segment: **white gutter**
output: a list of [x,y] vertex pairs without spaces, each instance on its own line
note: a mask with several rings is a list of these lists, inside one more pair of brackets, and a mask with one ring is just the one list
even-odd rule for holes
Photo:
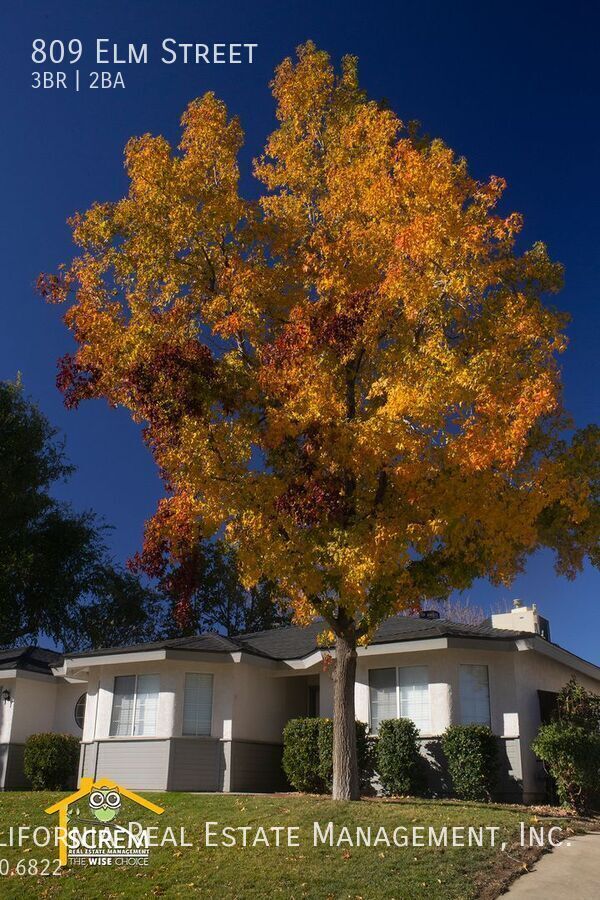
[[75,657],[65,657],[62,666],[53,668],[54,674],[65,678],[76,677],[77,672],[83,672],[92,667],[131,664],[131,663],[161,661],[165,660],[207,662],[218,664],[235,663],[241,662],[264,666],[270,668],[279,666],[278,661],[265,658],[240,650],[229,652],[216,652],[170,648],[155,650],[118,653],[119,652]]

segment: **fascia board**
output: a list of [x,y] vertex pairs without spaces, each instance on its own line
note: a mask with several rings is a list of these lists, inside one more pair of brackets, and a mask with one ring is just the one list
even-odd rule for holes
[[536,635],[531,639],[527,639],[519,643],[518,650],[532,650],[555,660],[595,680],[600,681],[600,667],[590,662],[579,657],[567,650],[554,644],[548,642]]

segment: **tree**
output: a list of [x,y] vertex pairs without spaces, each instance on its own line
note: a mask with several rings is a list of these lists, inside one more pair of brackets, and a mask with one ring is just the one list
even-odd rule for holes
[[441,618],[455,623],[475,626],[483,624],[488,617],[481,606],[471,604],[470,600],[463,600],[459,598],[450,598],[445,600],[431,599],[423,601],[418,610],[410,611],[410,615],[415,616],[419,615],[420,610],[433,610],[439,612]]
[[63,626],[61,634],[61,643],[71,651],[130,645],[159,639],[165,636],[167,620],[166,615],[166,599],[163,595],[144,584],[133,574],[100,559],[92,571],[87,595],[74,605]]
[[159,597],[141,585],[137,578],[115,568],[107,558],[102,538],[102,528],[91,513],[76,513],[67,504],[58,502],[49,492],[57,481],[67,479],[73,469],[66,461],[56,431],[33,403],[24,396],[20,383],[0,382],[0,646],[12,646],[35,641],[42,632],[59,644],[75,648],[99,645],[117,644],[153,636],[159,626]]
[[[284,602],[277,597],[274,584],[263,579],[246,590],[241,584],[235,554],[230,546],[221,541],[201,541],[194,546],[184,559],[175,566],[164,566],[162,558],[156,573],[164,595],[169,598],[175,612],[165,623],[166,633],[171,635],[190,634],[212,631],[233,635],[265,630],[280,625],[289,624],[290,616]],[[137,557],[133,563],[133,569],[143,569],[144,561]],[[182,595],[188,600],[184,608],[179,607]]]
[[[265,190],[256,202],[240,197],[237,156],[243,141],[240,124],[211,92],[190,104],[182,118],[183,136],[177,152],[161,136],[130,140],[124,153],[130,193],[117,203],[98,203],[71,221],[81,253],[68,268],[40,279],[40,290],[52,302],[74,297],[65,316],[78,344],[75,354],[63,360],[58,378],[69,406],[94,396],[125,406],[145,427],[145,437],[165,478],[166,494],[147,526],[143,558],[152,566],[160,559],[183,560],[200,538],[220,535],[234,548],[246,587],[271,578],[292,605],[297,623],[319,617],[335,643],[334,698],[334,797],[358,796],[354,717],[356,651],[385,617],[429,598],[442,598],[484,576],[507,584],[545,538],[576,567],[597,536],[579,527],[590,518],[591,479],[558,435],[564,427],[557,356],[565,347],[565,317],[542,305],[541,295],[559,290],[562,272],[539,243],[521,255],[514,249],[522,219],[496,211],[505,184],[499,177],[480,184],[442,141],[419,139],[384,105],[368,100],[358,85],[355,59],[346,57],[337,77],[327,54],[308,43],[278,67],[273,83],[279,124],[253,170]],[[190,602],[184,593],[176,611],[184,616]]]

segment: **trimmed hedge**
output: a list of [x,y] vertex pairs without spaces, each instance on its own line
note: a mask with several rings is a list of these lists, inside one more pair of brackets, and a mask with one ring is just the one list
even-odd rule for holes
[[319,739],[320,718],[299,718],[288,721],[283,732],[283,741],[284,745],[282,765],[289,782],[296,790],[309,793],[322,793],[324,788],[323,781],[320,772]]
[[490,801],[496,785],[498,765],[498,750],[496,738],[488,726],[471,724],[449,726],[442,737],[442,748],[447,759],[454,795],[460,799],[486,801]]
[[420,732],[411,720],[405,718],[384,720],[380,725],[376,749],[376,768],[384,793],[394,795],[423,793],[425,786],[424,761],[419,751],[418,737]]
[[31,786],[32,790],[68,790],[75,786],[80,749],[80,739],[70,734],[46,733],[37,733],[27,738],[24,750],[24,773]]
[[[284,745],[282,766],[289,782],[296,790],[311,793],[323,793],[331,791],[333,774],[333,720],[318,718],[299,718],[289,720],[284,729],[283,736]],[[360,785],[367,785],[373,773],[373,762],[372,741],[368,734],[368,728],[364,723],[356,722],[357,751]]]

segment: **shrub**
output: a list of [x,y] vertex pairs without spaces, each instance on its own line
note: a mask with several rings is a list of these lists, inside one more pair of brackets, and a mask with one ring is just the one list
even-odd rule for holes
[[419,751],[418,729],[410,719],[387,719],[380,724],[376,750],[376,769],[382,786],[386,794],[417,794],[422,792],[425,786],[424,769],[424,762]]
[[289,720],[284,729],[283,736],[284,745],[282,766],[289,782],[297,790],[310,793],[320,793],[323,789],[323,783],[320,773],[320,766],[318,741],[320,720],[316,718],[300,718]]
[[600,697],[588,691],[572,678],[557,696],[555,721],[542,725],[531,748],[544,763],[547,770],[555,780],[560,802],[573,806],[578,812],[585,812],[600,805]]
[[572,677],[557,696],[557,716],[559,720],[582,726],[586,731],[595,732],[600,731],[600,696],[587,690]]
[[80,739],[72,735],[53,733],[40,733],[31,735],[25,742],[24,757],[24,772],[33,790],[65,790],[75,786],[80,748]]
[[545,764],[549,772],[555,780],[558,794],[561,803],[570,805],[580,812],[586,812],[596,804],[600,788],[600,733],[588,731],[583,726],[560,721],[542,725],[532,745],[533,751]]
[[[368,786],[374,773],[374,767],[373,740],[368,731],[368,725],[357,720],[356,725],[357,759],[360,785],[364,788]],[[333,775],[333,721],[329,719],[320,719],[320,724],[318,740],[319,748],[319,772],[325,788],[329,793],[332,789]]]
[[497,759],[498,751],[496,739],[488,725],[454,725],[448,727],[442,738],[442,747],[448,763],[448,768],[452,782],[453,792],[459,799],[489,801],[493,793],[497,778],[498,763]]
[[[290,783],[296,790],[312,793],[321,793],[331,791],[333,771],[333,724],[330,719],[312,718],[301,718],[288,721],[284,729],[283,769]],[[356,723],[358,765],[361,785],[367,784],[372,774],[372,753],[371,740],[367,733],[367,726],[362,723]]]

